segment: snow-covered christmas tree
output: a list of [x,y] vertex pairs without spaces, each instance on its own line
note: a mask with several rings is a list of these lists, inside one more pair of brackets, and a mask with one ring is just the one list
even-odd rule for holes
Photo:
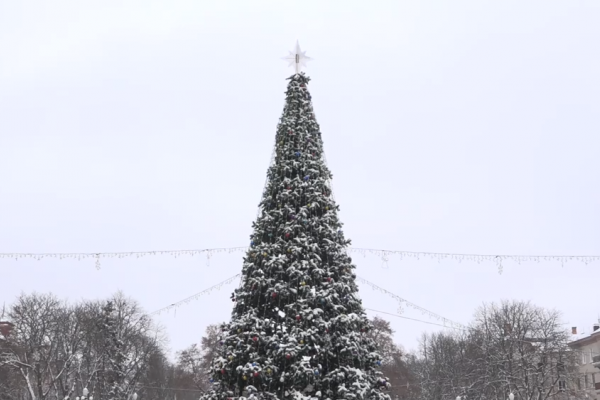
[[275,159],[268,171],[268,180],[260,206],[261,213],[253,226],[250,247],[244,259],[242,283],[232,296],[235,303],[230,322],[222,327],[220,355],[214,359],[211,369],[211,378],[215,390],[205,395],[204,399],[230,399],[244,397],[270,399],[389,399],[386,390],[389,385],[379,370],[381,362],[373,341],[368,338],[370,323],[359,299],[353,264],[345,250],[351,241],[345,239],[337,213],[339,209],[332,196],[330,182],[332,176],[324,161],[321,133],[314,113],[308,88],[309,78],[297,70],[306,58],[297,45],[296,53],[290,54],[290,60],[296,64],[296,73],[289,78],[284,110],[277,129]]

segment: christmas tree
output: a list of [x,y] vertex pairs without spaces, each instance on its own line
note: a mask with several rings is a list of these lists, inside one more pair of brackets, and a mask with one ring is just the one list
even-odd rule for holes
[[[345,250],[351,241],[345,239],[337,213],[339,209],[332,196],[330,182],[332,176],[324,161],[321,133],[314,114],[308,88],[309,78],[302,72],[289,77],[284,110],[277,129],[275,159],[268,171],[268,181],[259,207],[261,212],[253,226],[249,251],[244,258],[241,285],[231,296],[235,303],[230,323],[223,325],[220,340],[221,352],[213,361],[210,373],[215,390],[205,395],[205,399],[231,399],[241,397],[272,399],[390,399],[385,392],[389,385],[379,370],[381,360],[367,334],[370,324],[358,295],[354,265]],[[297,50],[295,60],[297,66],[303,54]]]

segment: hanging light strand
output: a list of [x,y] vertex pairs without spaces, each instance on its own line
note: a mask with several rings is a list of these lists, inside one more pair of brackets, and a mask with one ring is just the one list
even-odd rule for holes
[[[348,252],[363,255],[374,255],[380,258],[386,264],[391,256],[399,256],[402,261],[406,258],[418,259],[425,258],[441,262],[442,260],[467,261],[479,263],[488,262],[496,264],[500,273],[502,272],[504,263],[508,261],[520,264],[526,262],[560,262],[563,267],[565,263],[576,261],[587,265],[591,263],[600,261],[600,256],[566,255],[494,255],[451,253],[419,252],[362,248],[348,248]],[[176,257],[205,255],[208,262],[213,255],[220,253],[242,253],[248,250],[248,247],[231,247],[229,248],[195,249],[189,250],[162,250],[119,252],[68,253],[0,253],[0,258],[20,260],[21,259],[33,259],[37,260],[48,259],[65,259],[84,260],[93,259],[97,268],[99,269],[101,260],[111,258],[138,258],[150,256],[165,255]]]
[[409,258],[417,259],[426,258],[440,262],[441,260],[468,261],[475,262],[479,264],[486,262],[492,262],[497,265],[499,273],[502,273],[504,261],[511,261],[518,264],[525,262],[560,262],[562,267],[566,262],[577,261],[587,265],[593,262],[600,261],[600,256],[554,255],[494,255],[472,254],[450,253],[418,252],[395,250],[388,250],[361,248],[348,248],[349,252],[360,254],[364,256],[367,254],[375,255],[381,258],[383,262],[387,262],[390,255],[400,256],[400,259]]
[[161,313],[170,311],[171,309],[175,309],[183,305],[185,305],[193,301],[197,300],[204,295],[209,294],[216,290],[220,290],[223,286],[231,283],[235,280],[241,276],[241,274],[237,274],[208,288],[202,291],[188,297],[184,299],[171,304],[158,310],[152,312],[147,315],[160,315]]
[[461,324],[454,321],[448,319],[442,316],[415,304],[383,288],[361,277],[357,276],[356,280],[369,286],[374,290],[381,292],[396,300],[398,304],[398,313],[401,314],[405,306],[416,310],[429,317],[434,318],[441,322],[445,326],[453,328],[465,328],[465,326]]

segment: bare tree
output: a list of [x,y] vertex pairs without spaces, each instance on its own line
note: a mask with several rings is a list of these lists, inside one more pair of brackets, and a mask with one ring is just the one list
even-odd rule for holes
[[419,387],[416,378],[408,367],[404,359],[404,354],[401,348],[394,341],[393,336],[394,332],[389,322],[376,316],[371,320],[372,326],[367,334],[373,339],[377,346],[377,350],[382,358],[382,369],[383,375],[389,379],[391,385],[390,396],[394,399],[400,399],[411,398],[415,396],[415,392]]
[[[29,400],[63,399],[87,387],[96,398],[107,398],[110,392],[113,398],[125,398],[136,390],[138,383],[148,369],[151,357],[162,352],[164,335],[141,310],[137,303],[119,293],[111,299],[112,310],[103,314],[103,307],[107,302],[85,302],[72,306],[65,304],[52,295],[33,294],[29,295],[20,295],[6,314],[13,327],[11,335],[0,341],[0,378],[3,398],[23,398],[23,388]],[[103,317],[105,321],[108,315],[109,327],[98,323]]]
[[208,372],[210,365],[218,350],[219,342],[219,333],[221,329],[219,325],[209,325],[206,329],[205,334],[202,338],[200,348],[197,344],[193,344],[187,348],[177,353],[177,366],[184,372],[192,376],[195,387],[204,391],[210,389],[211,385],[209,381]]
[[[559,312],[540,308],[526,302],[505,301],[500,304],[483,305],[476,313],[474,322],[468,330],[455,332],[424,335],[412,367],[419,379],[422,388],[421,397],[427,400],[452,399],[459,395],[472,399],[505,400],[510,392],[514,393],[517,399],[528,400],[544,400],[560,396],[570,387],[577,377],[574,353],[569,350],[567,332],[562,329]],[[570,392],[570,397],[577,397],[578,393]]]
[[72,367],[80,343],[79,326],[75,318],[71,318],[70,311],[65,304],[52,295],[20,295],[7,314],[14,326],[14,330],[8,343],[3,352],[3,364],[18,372],[32,400],[44,400],[51,394],[57,391],[59,380],[71,377],[74,371]]
[[[475,318],[475,326],[481,337],[481,343],[487,362],[497,381],[492,383],[496,393],[505,392],[513,392],[518,398],[528,400],[544,400],[562,395],[569,388],[574,388],[573,384],[578,377],[575,356],[568,346],[569,335],[562,327],[559,312],[538,307],[527,302],[505,301],[500,304],[483,305],[477,312]],[[507,397],[497,396],[503,400]],[[572,396],[578,396],[573,391]]]

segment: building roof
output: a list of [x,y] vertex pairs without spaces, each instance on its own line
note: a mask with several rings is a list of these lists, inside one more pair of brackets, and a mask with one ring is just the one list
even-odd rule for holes
[[583,346],[594,343],[600,340],[600,329],[589,334],[581,333],[583,334],[575,334],[571,336],[571,340],[568,346],[574,347],[578,347]]

